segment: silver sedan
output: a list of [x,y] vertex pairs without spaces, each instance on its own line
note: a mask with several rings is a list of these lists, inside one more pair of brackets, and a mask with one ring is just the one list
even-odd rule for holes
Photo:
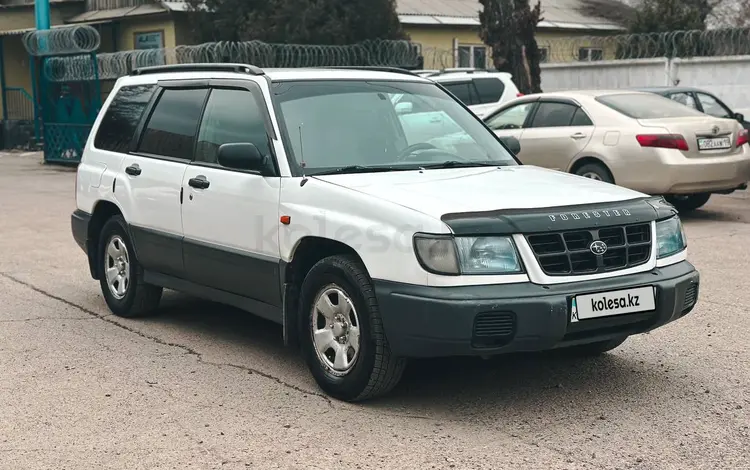
[[705,204],[712,193],[727,193],[745,187],[750,178],[750,149],[747,131],[735,120],[708,116],[664,97],[649,93],[629,91],[572,91],[529,95],[504,104],[485,116],[483,120],[499,137],[514,137],[520,141],[521,150],[518,156],[523,163],[554,169],[616,184],[649,194],[664,195],[682,211],[693,210]]

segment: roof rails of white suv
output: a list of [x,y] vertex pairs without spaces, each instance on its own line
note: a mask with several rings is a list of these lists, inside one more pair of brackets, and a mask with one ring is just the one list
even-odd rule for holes
[[261,68],[248,64],[226,63],[193,63],[191,64],[175,64],[144,67],[135,69],[129,74],[134,76],[150,74],[176,72],[229,72],[244,73],[258,76],[266,74]]
[[[264,70],[254,65],[233,63],[195,63],[191,64],[175,64],[144,67],[135,69],[129,74],[132,76],[139,76],[149,74],[177,72],[228,72],[243,73],[258,76],[266,75]],[[360,70],[368,71],[397,73],[416,76],[418,75],[413,72],[403,68],[383,66],[325,66],[321,67],[311,67],[321,69]]]

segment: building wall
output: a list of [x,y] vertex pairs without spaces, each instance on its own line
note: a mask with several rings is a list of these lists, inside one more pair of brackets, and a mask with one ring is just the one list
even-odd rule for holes
[[[412,41],[421,45],[425,61],[424,68],[429,69],[439,69],[459,66],[456,62],[456,46],[483,46],[477,27],[414,26],[408,25],[405,28]],[[579,48],[586,47],[602,48],[603,58],[614,58],[615,44],[605,36],[600,39],[584,31],[572,31],[542,30],[537,32],[537,42],[539,47],[547,49],[548,56],[548,62],[570,62],[578,60]]]
[[164,47],[169,48],[173,48],[177,45],[176,41],[175,26],[173,19],[167,14],[156,17],[154,16],[136,18],[138,17],[129,18],[119,21],[117,26],[118,32],[118,42],[117,47],[119,51],[133,50],[135,47],[135,33],[163,31]]
[[[2,36],[2,42],[4,62],[4,70],[7,87],[22,87],[27,93],[32,94],[32,84],[30,70],[29,56],[23,45],[21,34]],[[35,28],[34,10],[33,6],[8,9],[4,9],[0,15],[0,31],[10,31],[31,28]],[[66,19],[82,12],[82,7],[78,5],[53,5],[50,12],[50,20],[52,25],[63,24]],[[0,96],[0,110],[2,105],[3,96]]]

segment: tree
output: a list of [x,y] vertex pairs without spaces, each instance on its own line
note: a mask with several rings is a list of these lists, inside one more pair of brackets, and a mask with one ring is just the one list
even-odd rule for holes
[[533,8],[528,0],[478,0],[484,9],[479,13],[480,21],[480,36],[485,43],[492,48],[492,57],[495,68],[511,74],[520,92],[525,93],[538,93],[542,91],[541,84],[540,52],[535,38],[535,34],[538,23],[542,20],[541,13],[541,4],[539,0]]
[[337,45],[357,43],[369,39],[407,39],[396,14],[395,0],[189,0],[195,42],[260,40],[268,43]]

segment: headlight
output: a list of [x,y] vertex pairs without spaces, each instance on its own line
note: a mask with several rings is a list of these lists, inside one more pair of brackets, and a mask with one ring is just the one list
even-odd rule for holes
[[660,259],[670,256],[682,251],[686,248],[687,243],[682,224],[678,216],[669,219],[657,222],[656,225],[656,236],[658,249],[657,258]]
[[509,274],[522,272],[521,264],[512,240],[508,237],[444,237],[417,235],[415,239],[415,251],[422,265],[429,271],[434,273],[455,275],[462,274],[472,275]]

